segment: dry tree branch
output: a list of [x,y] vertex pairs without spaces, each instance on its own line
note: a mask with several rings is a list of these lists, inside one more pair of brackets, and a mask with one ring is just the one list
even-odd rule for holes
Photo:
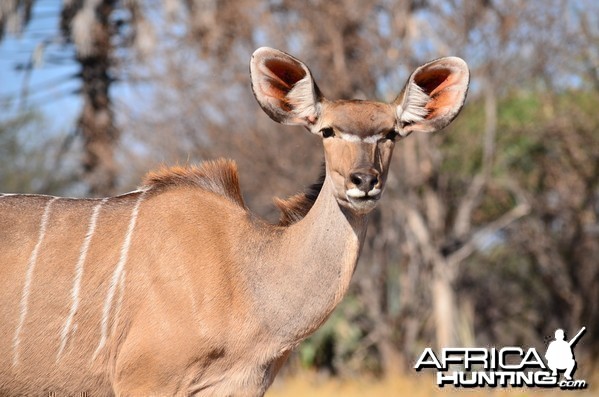
[[487,77],[484,87],[485,117],[485,127],[483,139],[483,144],[482,165],[480,170],[474,177],[460,203],[454,223],[453,231],[454,237],[461,238],[469,233],[472,226],[472,214],[482,198],[482,194],[486,187],[489,181],[495,152],[495,141],[497,126],[497,103],[494,84]]

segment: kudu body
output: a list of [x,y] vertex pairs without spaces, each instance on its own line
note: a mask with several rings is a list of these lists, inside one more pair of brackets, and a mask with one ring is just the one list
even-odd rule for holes
[[148,175],[141,190],[107,199],[73,199],[34,195],[0,195],[0,395],[104,395],[140,396],[157,395],[263,395],[291,350],[325,321],[346,292],[357,261],[366,229],[368,213],[374,208],[383,191],[395,139],[417,131],[433,131],[444,127],[456,116],[464,101],[469,76],[466,64],[460,58],[445,58],[423,65],[414,72],[396,100],[390,104],[367,101],[328,101],[322,96],[307,67],[292,56],[266,47],[256,50],[250,64],[253,91],[260,105],[278,123],[302,125],[324,139],[325,170],[322,180],[309,191],[277,203],[283,213],[280,225],[271,225],[255,217],[244,207],[233,162],[222,160],[196,167],[170,168]]

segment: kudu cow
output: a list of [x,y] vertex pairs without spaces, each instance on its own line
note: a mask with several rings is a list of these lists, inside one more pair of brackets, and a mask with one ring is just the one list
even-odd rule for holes
[[179,395],[263,395],[293,348],[322,325],[347,291],[365,236],[368,217],[383,193],[394,144],[413,132],[433,132],[451,123],[464,103],[470,74],[464,60],[453,57],[439,59],[417,68],[397,98],[391,104],[359,100],[325,100],[307,67],[295,57],[271,48],[255,50],[250,65],[253,92],[262,109],[276,122],[303,126],[323,140],[325,163],[322,179],[306,192],[276,203],[283,213],[279,225],[268,224],[248,211],[241,196],[235,163],[223,159],[198,166],[171,168],[148,174],[140,190],[116,197],[100,199],[79,199],[13,194],[0,195],[0,395],[138,396]]

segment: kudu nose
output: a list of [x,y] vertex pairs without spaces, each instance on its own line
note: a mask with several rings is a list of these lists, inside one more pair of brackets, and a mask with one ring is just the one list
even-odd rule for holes
[[378,173],[374,169],[369,171],[352,172],[349,177],[352,184],[357,188],[362,191],[366,193],[372,190],[379,182],[379,177]]

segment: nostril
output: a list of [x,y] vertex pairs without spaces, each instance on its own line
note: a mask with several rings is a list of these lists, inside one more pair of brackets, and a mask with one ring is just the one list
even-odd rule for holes
[[350,174],[349,179],[352,184],[358,189],[366,193],[373,189],[379,182],[378,173],[370,172],[355,172]]
[[378,176],[376,175],[372,175],[372,177],[370,181],[369,191],[373,189],[378,183]]
[[352,173],[350,176],[350,180],[352,184],[359,188],[363,183],[362,175],[357,173]]

